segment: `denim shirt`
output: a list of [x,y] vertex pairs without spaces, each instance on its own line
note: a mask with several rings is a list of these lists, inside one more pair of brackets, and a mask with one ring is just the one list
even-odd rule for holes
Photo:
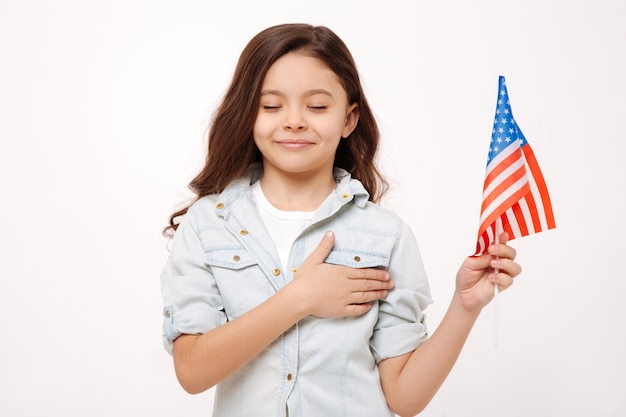
[[[381,386],[377,365],[381,360],[414,351],[427,337],[423,311],[431,302],[429,286],[412,231],[398,216],[368,201],[368,194],[361,183],[342,170],[335,169],[337,188],[317,211],[312,223],[294,242],[289,257],[289,270],[283,270],[271,236],[258,215],[250,187],[263,174],[260,166],[252,166],[248,175],[231,183],[222,193],[201,198],[188,209],[173,238],[171,255],[161,275],[164,304],[164,345],[171,354],[174,339],[183,334],[202,334],[242,315],[265,301],[291,281],[297,268],[318,245],[327,230],[335,232],[335,244],[325,262],[359,268],[382,268],[388,270],[394,282],[394,288],[365,314],[355,317],[324,318],[306,317],[285,332],[254,359],[218,384],[214,402],[214,417],[257,416],[297,417],[342,416],[377,417],[394,415],[388,408]],[[241,334],[241,343],[246,343],[246,334]]]

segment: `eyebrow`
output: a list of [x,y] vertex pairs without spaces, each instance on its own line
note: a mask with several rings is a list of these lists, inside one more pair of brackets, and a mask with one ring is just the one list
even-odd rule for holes
[[[305,91],[304,96],[309,97],[314,95],[321,94],[326,95],[330,97],[333,97],[332,93],[327,90],[323,89],[312,89],[312,90]],[[285,94],[278,90],[262,90],[260,94],[262,96],[266,95],[270,95],[285,96]]]

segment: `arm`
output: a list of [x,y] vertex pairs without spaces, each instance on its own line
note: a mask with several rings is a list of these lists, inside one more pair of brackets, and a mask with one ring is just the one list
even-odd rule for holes
[[335,265],[325,264],[324,261],[334,244],[334,234],[327,233],[317,248],[312,252],[299,269],[294,280],[259,306],[237,318],[201,335],[183,335],[176,339],[173,350],[175,368],[178,379],[185,390],[191,393],[198,393],[210,388],[254,358],[278,337],[301,319],[309,315],[324,317],[354,316],[366,313],[371,307],[370,302],[386,296],[388,291],[393,285],[386,271],[375,269],[356,269]]
[[[514,249],[506,245],[507,235],[503,234],[500,245],[491,245],[488,254],[478,257],[470,257],[466,259],[457,274],[457,287],[449,308],[441,323],[433,335],[413,352],[381,361],[379,365],[382,386],[389,406],[396,413],[402,416],[413,416],[422,411],[435,394],[453,367],[472,328],[483,307],[488,304],[493,296],[493,288],[496,281],[502,291],[513,284],[513,278],[521,272],[520,266],[513,261],[516,255]],[[495,266],[501,271],[497,275],[489,270]]]

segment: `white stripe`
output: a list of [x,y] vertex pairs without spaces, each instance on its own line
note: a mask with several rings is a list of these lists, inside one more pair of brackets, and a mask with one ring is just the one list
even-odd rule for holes
[[539,232],[542,230],[548,230],[547,221],[545,214],[545,211],[543,207],[543,201],[536,182],[531,170],[527,166],[527,176],[528,176],[532,194],[535,199],[536,204],[541,227],[541,229],[534,232]]
[[511,238],[516,237],[521,237],[521,232],[514,213],[511,207],[506,212],[507,218],[509,222],[513,235]]
[[523,187],[527,182],[526,176],[524,176],[510,186],[505,192],[501,194],[485,208],[482,214],[481,212],[480,223],[481,225],[490,214],[501,204],[508,198],[513,194]]
[[495,178],[494,179],[483,192],[483,200],[487,198],[490,193],[503,182],[507,180],[512,174],[525,165],[524,157],[521,157],[508,167]]
[[489,244],[494,241],[493,225],[491,225],[484,231],[487,235],[486,239],[482,233],[480,236],[478,240],[478,249],[477,253],[479,254],[483,254],[486,250]]
[[524,198],[519,202],[522,213],[528,229],[529,234],[530,234],[537,232],[539,232],[534,230],[534,224],[533,226],[532,216],[527,200]]
[[481,239],[480,237],[478,241],[479,247],[477,253],[480,254],[482,254],[485,250],[485,244],[484,240],[481,234]]

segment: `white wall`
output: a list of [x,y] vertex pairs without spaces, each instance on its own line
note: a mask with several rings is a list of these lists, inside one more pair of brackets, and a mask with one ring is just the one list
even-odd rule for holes
[[95,1],[1,0],[0,5],[0,175],[2,237],[0,245],[0,416],[210,416],[212,391],[192,398],[177,387],[170,358],[161,347],[161,307],[159,273],[167,257],[166,242],[159,234],[170,212],[187,197],[186,185],[202,163],[204,135],[212,110],[225,88],[242,47],[257,31],[279,22],[301,21],[330,26],[346,41],[357,59],[369,98],[379,118],[384,135],[381,162],[395,189],[385,202],[410,222],[418,237],[436,301],[429,309],[430,328],[437,327],[453,290],[455,269],[474,248],[486,156],[500,73],[506,76],[514,113],[538,157],[552,195],[558,229],[513,242],[525,271],[512,289],[501,296],[499,349],[492,349],[492,309],[488,306],[477,324],[457,365],[423,416],[618,416],[626,412],[624,303],[623,237],[626,232],[624,192],[626,146],[624,16],[626,4],[620,1],[402,1],[230,2],[141,0]]

